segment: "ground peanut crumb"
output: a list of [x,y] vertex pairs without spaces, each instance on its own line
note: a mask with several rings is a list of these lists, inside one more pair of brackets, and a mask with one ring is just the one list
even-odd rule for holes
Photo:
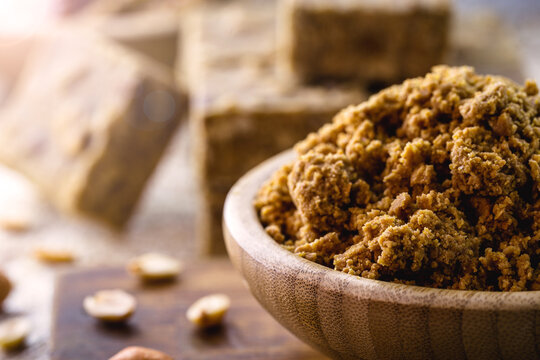
[[537,85],[529,79],[523,88],[503,77],[477,75],[472,68],[438,66],[424,77],[411,79],[381,91],[362,104],[344,109],[329,123],[297,145],[298,159],[278,171],[259,191],[255,204],[261,221],[270,236],[286,248],[305,258],[347,273],[367,278],[440,288],[500,291],[536,290],[540,287],[540,104]]

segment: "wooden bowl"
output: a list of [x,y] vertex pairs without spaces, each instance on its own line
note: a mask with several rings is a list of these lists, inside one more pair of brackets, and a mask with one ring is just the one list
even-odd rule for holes
[[344,359],[540,359],[540,291],[505,293],[495,292],[447,290],[404,285],[356,277],[327,268],[299,257],[282,248],[263,230],[253,205],[254,198],[261,185],[282,165],[293,160],[295,155],[291,150],[262,163],[239,180],[229,193],[224,207],[224,235],[231,260],[246,280],[254,296],[271,315],[300,339],[333,358]]

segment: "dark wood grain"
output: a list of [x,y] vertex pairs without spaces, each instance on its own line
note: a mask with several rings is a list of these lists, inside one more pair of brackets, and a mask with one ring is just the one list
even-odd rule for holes
[[[105,360],[126,346],[136,345],[154,348],[172,355],[177,359],[244,359],[248,360],[265,359],[285,360],[302,359],[325,359],[320,355],[299,341],[267,314],[251,295],[230,263],[226,259],[207,261],[187,266],[179,281],[170,284],[144,285],[128,275],[125,270],[116,268],[108,269],[82,270],[63,275],[58,281],[55,296],[52,341],[52,360]],[[121,288],[135,295],[138,301],[138,308],[132,319],[125,325],[107,326],[94,320],[85,314],[81,305],[84,297],[98,290],[109,288]],[[208,331],[197,330],[185,317],[185,313],[190,304],[200,297],[217,291],[231,296],[232,306],[222,327]]]

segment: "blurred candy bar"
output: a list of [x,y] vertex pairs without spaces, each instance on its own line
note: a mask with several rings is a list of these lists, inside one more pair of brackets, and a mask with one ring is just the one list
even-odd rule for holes
[[515,29],[509,26],[495,12],[484,9],[462,13],[454,18],[453,33],[452,31],[449,59],[449,65],[466,65],[473,66],[478,74],[497,74],[505,76],[519,83],[524,83],[523,65],[527,58],[523,56],[520,41]]
[[168,67],[172,72],[176,63],[176,57],[180,43],[179,28],[180,30],[180,22],[179,15],[173,12],[163,10],[159,11],[143,11],[113,16],[94,16],[86,18],[83,24],[88,27],[91,27],[108,38],[113,40],[129,48],[153,59]]
[[188,6],[197,1],[198,0],[91,0],[91,3],[84,10],[84,14],[106,14],[110,15],[115,14],[124,14],[140,12],[140,11],[167,10],[174,12],[180,11],[184,9]]
[[393,83],[405,78],[423,75],[434,65],[442,62],[447,45],[451,12],[449,0],[282,0],[280,4],[281,23],[279,27],[279,42],[282,50],[279,62],[281,71],[287,76],[294,76],[300,81],[310,83],[327,80],[354,80],[381,83]]
[[198,212],[198,240],[202,240],[202,252],[213,254],[224,252],[221,224],[223,201],[228,190],[238,178],[254,166],[273,155],[292,146],[296,142],[329,121],[337,111],[348,105],[362,101],[366,97],[362,92],[337,88],[299,87],[278,81],[275,72],[275,57],[276,47],[274,34],[276,15],[275,2],[251,0],[217,3],[207,5],[187,23],[185,57],[192,99],[191,118],[194,134],[193,138],[198,167],[197,174],[203,195],[202,210]]
[[0,114],[0,161],[28,176],[59,208],[89,216],[120,228],[130,217],[147,180],[152,173],[186,109],[185,95],[176,89],[167,71],[154,62],[140,57],[92,33],[63,28],[39,39],[35,50],[4,110]]
[[34,42],[32,37],[26,35],[0,34],[0,106],[6,101],[22,70]]
[[178,50],[181,46],[180,26],[181,18],[191,7],[195,0],[95,0],[82,11],[82,18],[86,21],[85,26],[94,27],[97,31],[127,47],[164,64],[172,70],[176,65]]
[[[61,16],[67,16],[72,15],[77,13],[93,2],[95,0],[47,0],[52,2],[52,13]],[[41,1],[47,1],[43,0]]]

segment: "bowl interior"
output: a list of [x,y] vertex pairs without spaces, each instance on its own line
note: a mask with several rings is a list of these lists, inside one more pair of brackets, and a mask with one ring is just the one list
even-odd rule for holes
[[[264,162],[243,176],[231,189],[226,200],[224,210],[224,228],[230,241],[232,241],[255,261],[265,266],[285,272],[302,273],[315,279],[324,277],[326,286],[339,283],[343,291],[362,299],[411,305],[474,310],[501,310],[540,309],[540,291],[506,292],[473,291],[438,289],[367,279],[339,272],[302,258],[284,249],[265,232],[259,220],[253,204],[255,196],[263,183],[268,180],[275,171],[285,164],[292,162],[297,154],[292,150],[288,150]],[[232,253],[233,263],[236,254]]]

